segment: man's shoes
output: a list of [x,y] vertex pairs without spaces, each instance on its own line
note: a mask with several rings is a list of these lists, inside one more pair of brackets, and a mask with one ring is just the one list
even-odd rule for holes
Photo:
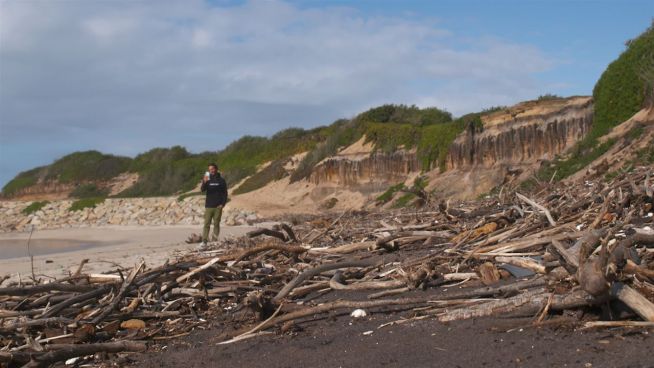
[[207,243],[204,241],[203,241],[197,246],[197,250],[200,251],[208,250],[207,249]]

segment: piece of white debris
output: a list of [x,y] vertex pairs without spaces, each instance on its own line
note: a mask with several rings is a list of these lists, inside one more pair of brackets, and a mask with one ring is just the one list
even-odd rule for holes
[[78,357],[73,357],[75,358],[71,358],[65,361],[65,365],[72,365],[78,362],[80,358]]
[[651,212],[647,214],[647,217],[654,217],[654,213]]
[[606,244],[609,246],[611,246],[617,242],[617,240],[616,239],[612,239]]
[[579,224],[576,227],[577,231],[578,231],[582,230],[585,226],[585,224],[583,223]]
[[365,310],[361,309],[355,309],[355,310],[351,312],[351,317],[356,318],[366,317],[367,316],[367,312]]
[[366,335],[369,335],[373,334],[373,332],[371,329],[370,331],[366,331],[361,334],[368,336]]

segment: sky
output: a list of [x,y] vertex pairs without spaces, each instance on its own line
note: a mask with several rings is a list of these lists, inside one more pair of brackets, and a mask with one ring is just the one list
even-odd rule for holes
[[364,0],[214,1],[26,0],[0,0],[0,187],[19,172],[47,164],[70,152],[92,149],[130,157],[156,147],[183,145],[193,152],[220,149],[244,135],[268,136],[287,127],[311,128],[353,116],[369,108],[390,102],[446,109],[456,116],[498,105],[510,105],[548,93],[564,96],[589,94],[605,67],[624,50],[624,42],[639,35],[653,22],[654,4],[651,0],[598,0],[570,1],[556,0],[416,1]]

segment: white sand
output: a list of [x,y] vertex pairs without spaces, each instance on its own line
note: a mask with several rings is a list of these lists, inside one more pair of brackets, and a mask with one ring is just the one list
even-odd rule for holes
[[[30,242],[34,258],[35,274],[59,277],[67,275],[70,269],[74,271],[83,259],[90,259],[84,270],[88,272],[98,273],[116,268],[116,263],[129,268],[143,258],[148,266],[156,266],[164,263],[166,259],[173,259],[176,255],[195,249],[196,244],[187,244],[183,242],[190,235],[201,231],[201,226],[107,226],[91,228],[75,228],[35,231]],[[14,281],[18,278],[18,272],[23,278],[31,274],[30,259],[27,255],[26,245],[29,233],[5,233],[0,235],[0,276],[9,274]],[[221,228],[221,238],[239,236],[255,228],[248,226],[223,226]],[[24,256],[14,257],[18,254],[24,254]]]

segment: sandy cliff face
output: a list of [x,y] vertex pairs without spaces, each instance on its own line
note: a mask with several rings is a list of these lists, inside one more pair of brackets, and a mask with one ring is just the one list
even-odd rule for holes
[[[482,117],[483,128],[471,127],[457,137],[450,147],[447,159],[447,171],[442,173],[437,169],[428,173],[430,180],[430,189],[436,189],[449,197],[466,198],[474,197],[521,175],[526,177],[538,167],[540,161],[552,159],[570,148],[587,134],[592,124],[593,105],[591,97],[573,97],[569,98],[526,102]],[[375,152],[371,144],[365,144],[365,137],[359,142],[326,159],[315,167],[309,181],[316,186],[313,192],[318,193],[321,188],[326,196],[331,188],[345,188],[367,194],[385,190],[391,185],[401,182],[421,171],[421,166],[415,150],[401,150],[391,153]]]
[[470,128],[458,137],[451,146],[447,161],[447,169],[468,169],[476,167],[487,168],[502,164],[532,164],[544,159],[550,159],[571,147],[586,135],[592,125],[592,99],[588,97],[576,97],[567,99],[537,102],[533,101],[520,104],[508,109],[482,117],[483,129]]
[[[457,137],[450,147],[447,159],[447,171],[441,174],[438,169],[428,173],[432,187],[447,192],[448,196],[469,198],[479,195],[506,181],[508,176],[527,175],[537,168],[540,161],[551,159],[567,150],[586,135],[591,127],[593,109],[591,97],[571,97],[573,98],[525,102],[482,117],[483,128],[471,127]],[[413,174],[420,172],[421,166],[415,150],[402,150],[392,153],[375,152],[372,146],[362,140],[317,165],[308,180],[318,188],[341,187],[367,193],[385,190],[391,185],[404,181]]]
[[538,169],[542,160],[549,160],[571,148],[587,134],[591,128],[593,116],[592,97],[572,97],[572,98],[541,101],[532,101],[521,103],[510,108],[482,117],[483,129],[470,128],[456,138],[450,148],[447,160],[447,171],[443,173],[429,172],[430,185],[428,189],[435,190],[442,198],[472,199],[501,185],[516,183],[525,179]]
[[309,179],[312,184],[323,186],[335,186],[353,189],[364,192],[372,192],[386,189],[389,185],[404,181],[410,173],[419,171],[420,167],[415,150],[400,150],[392,153],[374,152],[372,144],[365,144],[365,137],[355,144],[324,160],[315,167]]
[[[27,187],[20,190],[13,194],[10,199],[27,201],[36,200],[56,200],[69,198],[70,193],[80,184],[70,183],[61,183],[55,180],[47,180],[41,179],[38,184]],[[110,195],[115,195],[127,189],[136,183],[139,177],[137,173],[123,173],[109,180],[92,182],[100,188],[108,190]]]
[[67,198],[71,192],[75,189],[75,185],[67,183],[60,183],[56,181],[44,181],[39,184],[27,187],[20,190],[11,197],[14,199],[30,201],[28,200],[55,200]]

